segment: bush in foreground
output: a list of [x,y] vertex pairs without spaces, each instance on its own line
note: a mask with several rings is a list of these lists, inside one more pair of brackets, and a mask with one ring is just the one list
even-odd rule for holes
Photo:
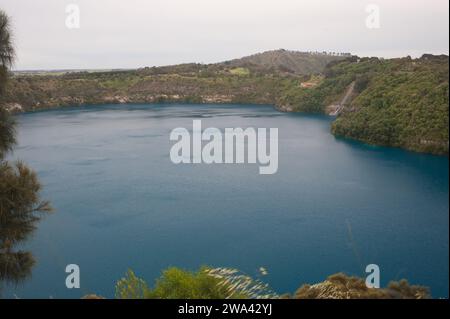
[[422,286],[410,285],[407,280],[403,279],[397,282],[390,282],[386,288],[375,289],[367,287],[364,279],[347,275],[342,273],[338,273],[330,276],[323,282],[312,285],[304,285],[299,288],[295,294],[294,298],[299,299],[427,299],[431,297],[428,288]]
[[311,285],[307,284],[300,287],[293,296],[286,294],[281,296],[272,291],[269,286],[258,279],[254,279],[237,269],[203,267],[194,272],[173,267],[163,271],[161,277],[157,279],[154,287],[150,288],[144,280],[136,276],[133,271],[129,270],[124,278],[120,279],[116,285],[116,298],[123,299],[276,299],[280,298],[309,299],[426,299],[431,298],[429,289],[423,286],[411,285],[404,279],[397,282],[390,282],[386,288],[368,288],[365,284],[365,279],[340,273],[329,276],[325,281]]

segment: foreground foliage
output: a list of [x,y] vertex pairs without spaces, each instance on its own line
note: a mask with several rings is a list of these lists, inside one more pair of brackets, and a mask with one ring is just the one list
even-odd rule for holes
[[426,299],[431,298],[429,289],[423,286],[411,285],[405,280],[390,282],[386,288],[375,289],[366,287],[364,279],[347,275],[343,273],[338,273],[330,276],[323,282],[311,285],[307,284],[300,287],[293,296],[286,294],[281,296],[273,292],[268,285],[235,269],[202,267],[199,271],[193,272],[172,267],[163,271],[162,276],[156,280],[154,288],[150,288],[144,280],[136,276],[133,271],[129,270],[124,278],[120,279],[116,285],[116,298],[123,299],[228,299],[232,298],[261,299],[293,298],[298,299]]
[[[15,246],[27,239],[35,229],[37,223],[43,215],[51,211],[49,203],[40,199],[41,185],[34,171],[21,162],[12,163],[4,158],[12,150],[16,142],[15,123],[8,112],[0,102],[0,289],[3,283],[17,283],[24,280],[31,275],[31,270],[35,262],[32,253],[20,250],[15,250]],[[9,17],[0,10],[0,96],[2,96],[8,77],[8,68],[12,65],[14,58],[14,52],[11,40]]]
[[173,267],[164,270],[160,278],[157,279],[154,288],[149,288],[145,281],[137,277],[133,271],[129,270],[124,278],[118,281],[116,285],[116,298],[123,299],[215,299],[238,298],[246,297],[243,294],[234,292],[231,287],[220,279],[209,275],[206,268],[202,268],[195,272],[184,270]]

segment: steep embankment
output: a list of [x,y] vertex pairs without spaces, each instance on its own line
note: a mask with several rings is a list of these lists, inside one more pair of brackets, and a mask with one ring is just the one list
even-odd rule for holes
[[332,132],[336,135],[359,140],[372,144],[394,146],[416,151],[438,154],[448,154],[449,148],[449,95],[448,72],[448,57],[425,57],[418,60],[404,59],[390,62],[385,66],[381,66],[381,71],[375,71],[359,83],[360,94],[353,101],[349,109],[344,111],[342,115],[333,123]]
[[[399,147],[415,151],[437,154],[448,154],[449,144],[449,113],[448,56],[439,56],[425,55],[419,59],[408,58],[384,60],[376,58],[367,58],[363,59],[351,58],[346,61],[329,64],[325,71],[325,77],[319,84],[310,89],[290,90],[280,99],[282,105],[295,111],[318,112],[327,112],[331,114],[338,109],[340,113],[332,127],[333,134],[366,142],[372,144]],[[340,102],[351,87],[354,82],[354,89],[349,97],[345,98],[345,103]]]

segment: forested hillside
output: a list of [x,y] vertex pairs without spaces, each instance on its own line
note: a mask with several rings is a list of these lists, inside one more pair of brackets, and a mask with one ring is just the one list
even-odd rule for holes
[[402,147],[410,150],[440,154],[448,154],[449,97],[448,72],[448,56],[439,56],[425,55],[419,59],[406,58],[385,60],[376,58],[370,58],[360,59],[353,57],[342,62],[330,63],[324,73],[324,77],[317,86],[310,89],[290,90],[281,99],[282,105],[289,105],[293,110],[309,112],[330,112],[330,106],[339,104],[347,89],[353,83],[354,90],[351,92],[350,99],[342,108],[340,114],[332,127],[332,132],[336,135],[359,140],[372,144]]
[[449,128],[449,94],[448,71],[448,57],[439,57],[425,56],[417,60],[403,59],[386,62],[368,61],[366,66],[371,70],[365,75],[359,75],[357,81],[360,93],[353,101],[349,109],[344,111],[342,115],[333,123],[332,132],[337,135],[364,141],[373,144],[395,146],[417,151],[441,154],[448,154]]

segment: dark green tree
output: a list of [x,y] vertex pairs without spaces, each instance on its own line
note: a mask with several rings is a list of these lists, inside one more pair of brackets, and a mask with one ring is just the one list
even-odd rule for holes
[[[0,96],[3,95],[8,75],[8,70],[12,65],[15,54],[11,39],[11,33],[9,19],[7,15],[2,11],[0,9]],[[0,160],[5,156],[6,152],[10,151],[15,142],[14,122],[4,108],[0,104]]]
[[7,152],[11,151],[15,142],[15,125],[14,120],[10,117],[8,113],[4,108],[0,106],[0,159],[3,159]]
[[0,10],[0,61],[1,65],[7,68],[11,66],[14,60],[15,54],[14,48],[12,42],[12,36],[11,34],[9,18],[6,13]]
[[[51,211],[51,207],[48,202],[41,200],[39,194],[41,189],[41,185],[34,171],[21,162],[12,163],[4,158],[13,148],[16,142],[15,133],[15,123],[7,110],[0,103],[0,287],[3,282],[11,282],[16,283],[25,279],[31,274],[31,270],[34,263],[34,258],[30,252],[14,250],[14,246],[21,241],[26,240],[36,227],[36,224],[44,214]],[[9,70],[14,61],[14,49],[12,44],[9,17],[0,9],[0,97],[4,92]]]

